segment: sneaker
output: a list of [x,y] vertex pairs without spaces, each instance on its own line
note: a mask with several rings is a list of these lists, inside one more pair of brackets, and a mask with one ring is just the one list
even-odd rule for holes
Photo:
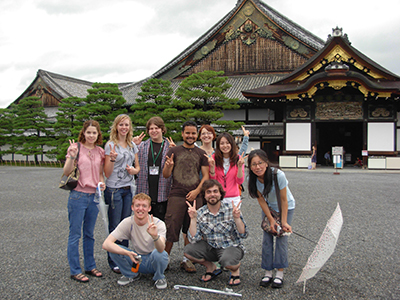
[[191,273],[195,273],[196,271],[196,269],[192,262],[190,260],[186,260],[186,261],[181,262],[180,267],[186,271],[186,272]]
[[166,278],[161,278],[163,279],[158,279],[155,283],[155,287],[158,289],[163,289],[167,288],[167,282]]
[[140,273],[138,275],[132,278],[129,278],[123,275],[117,282],[119,285],[123,286],[133,282],[139,280],[141,276]]

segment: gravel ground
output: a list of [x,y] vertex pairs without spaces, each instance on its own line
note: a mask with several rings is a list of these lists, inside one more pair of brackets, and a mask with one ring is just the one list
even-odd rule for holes
[[[285,287],[279,290],[259,287],[259,283],[264,271],[260,268],[262,232],[260,225],[260,209],[255,200],[249,198],[244,192],[242,211],[250,231],[249,237],[245,240],[246,252],[241,269],[242,284],[232,290],[242,294],[243,299],[400,299],[400,261],[398,248],[400,244],[399,197],[400,172],[365,170],[351,168],[340,170],[340,175],[334,175],[331,168],[320,168],[315,171],[303,170],[285,170],[291,190],[296,200],[296,209],[292,226],[295,231],[317,241],[337,204],[341,206],[344,222],[335,252],[314,278],[307,281],[305,294],[303,294],[303,283],[295,284],[314,248],[314,244],[293,234],[289,240],[290,267],[285,272]],[[183,254],[183,243],[175,244],[171,254],[171,269],[166,273],[168,288],[162,291],[156,290],[150,276],[143,276],[141,280],[130,285],[121,287],[117,284],[118,275],[111,272],[106,261],[106,253],[100,248],[105,236],[101,218],[96,225],[95,236],[96,240],[95,251],[97,266],[104,274],[104,278],[92,278],[88,284],[81,284],[70,279],[66,252],[68,232],[67,205],[68,192],[58,189],[58,181],[62,171],[56,168],[22,167],[0,166],[2,186],[0,193],[1,258],[0,273],[0,298],[5,299],[199,299],[222,299],[226,296],[182,289],[175,290],[173,285],[191,285],[223,290],[227,287],[229,273],[225,273],[206,285],[198,280],[205,268],[198,265],[198,273],[188,275],[178,268]]]

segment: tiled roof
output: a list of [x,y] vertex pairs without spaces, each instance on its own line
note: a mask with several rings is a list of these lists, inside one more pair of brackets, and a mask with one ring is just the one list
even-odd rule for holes
[[42,70],[38,70],[38,77],[42,78],[53,90],[63,98],[71,97],[73,96],[83,98],[88,95],[87,89],[91,88],[93,83],[86,81],[66,76]]
[[[283,136],[284,132],[283,125],[246,125],[246,131],[247,129],[250,133],[251,138],[252,137],[263,136]],[[243,134],[242,128],[238,130],[235,130],[231,133],[235,136],[242,136]]]
[[[266,75],[255,75],[233,76],[227,78],[227,83],[233,86],[224,94],[230,98],[238,98],[240,103],[249,103],[249,100],[242,95],[241,91],[247,89],[252,89],[268,85],[279,80],[284,77],[284,74],[270,74]],[[127,104],[134,104],[136,99],[139,97],[137,93],[141,91],[141,85],[144,83],[141,81],[122,88],[123,95],[127,102]],[[183,79],[175,79],[171,81],[171,86],[174,91],[178,88]]]

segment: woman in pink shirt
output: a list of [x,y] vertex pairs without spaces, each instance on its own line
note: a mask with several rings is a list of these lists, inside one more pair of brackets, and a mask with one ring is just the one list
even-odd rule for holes
[[89,120],[84,123],[78,138],[78,143],[70,140],[70,146],[67,153],[64,168],[64,174],[70,174],[77,162],[80,175],[77,187],[70,192],[68,203],[69,232],[67,253],[70,269],[71,279],[81,282],[88,282],[89,278],[82,273],[79,258],[79,241],[83,231],[83,243],[84,269],[86,274],[96,277],[102,277],[102,273],[96,269],[96,264],[94,258],[94,239],[93,234],[98,212],[97,204],[94,200],[97,186],[101,182],[101,190],[105,189],[103,170],[105,154],[103,149],[97,145],[102,145],[102,136],[98,121]]
[[216,146],[215,153],[209,158],[210,174],[210,179],[216,179],[223,187],[226,193],[223,202],[230,203],[234,202],[236,206],[240,201],[240,194],[239,187],[244,181],[244,159],[238,155],[236,144],[233,137],[228,133],[221,133],[216,140]]

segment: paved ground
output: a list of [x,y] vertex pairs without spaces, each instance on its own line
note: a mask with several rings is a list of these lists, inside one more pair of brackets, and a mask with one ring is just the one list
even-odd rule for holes
[[[245,242],[247,250],[241,270],[242,284],[232,290],[242,293],[244,299],[400,299],[400,261],[398,248],[400,244],[399,197],[400,172],[374,171],[349,168],[340,171],[340,175],[333,175],[333,169],[320,168],[315,171],[303,170],[286,170],[290,188],[296,199],[296,210],[292,229],[317,241],[336,206],[339,202],[345,219],[337,247],[333,255],[315,277],[307,281],[306,290],[303,295],[303,285],[295,283],[314,248],[312,243],[294,235],[289,238],[290,265],[285,274],[285,287],[280,290],[259,287],[259,282],[263,274],[260,265],[261,242],[262,232],[260,228],[260,210],[256,201],[244,195],[243,213],[251,234]],[[139,282],[123,287],[117,285],[118,276],[110,271],[106,262],[106,253],[100,248],[105,235],[101,220],[97,222],[95,236],[95,253],[98,268],[103,271],[104,277],[100,279],[93,278],[87,285],[70,280],[66,251],[68,231],[67,206],[68,192],[61,190],[57,187],[61,169],[52,168],[0,166],[1,187],[0,192],[0,221],[1,235],[0,256],[2,260],[0,267],[0,298],[5,299],[203,299],[222,299],[228,296],[183,290],[175,290],[173,285],[192,285],[217,289],[227,288],[228,273],[224,273],[211,283],[203,284],[198,279],[204,271],[204,267],[198,267],[198,274],[187,274],[179,269],[179,262],[182,256],[183,247],[181,243],[174,246],[171,257],[171,270],[166,273],[169,285],[167,290],[160,291],[153,289],[151,277],[145,275]]]

